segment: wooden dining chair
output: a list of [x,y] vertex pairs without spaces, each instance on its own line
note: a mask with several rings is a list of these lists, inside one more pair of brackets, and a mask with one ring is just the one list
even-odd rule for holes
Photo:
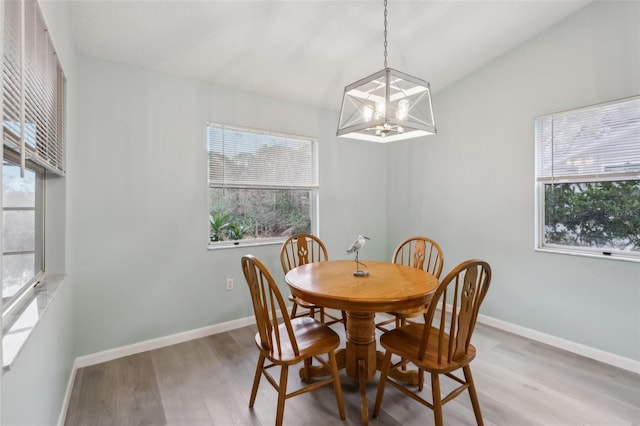
[[[285,399],[314,390],[333,382],[340,418],[345,420],[345,411],[335,352],[340,342],[339,336],[328,326],[309,316],[290,319],[284,300],[271,274],[258,259],[251,255],[246,255],[241,260],[243,272],[250,291],[258,331],[255,336],[255,342],[260,352],[250,398],[249,406],[253,408],[261,377],[265,376],[270,384],[277,390],[278,396],[275,425],[282,425]],[[314,358],[331,372],[331,377],[312,383],[308,376],[304,378],[307,385],[287,393],[288,370],[289,366]],[[277,381],[267,370],[276,366],[280,367],[280,377]],[[283,318],[278,322],[279,311]],[[328,361],[320,356],[327,354]]]
[[[442,251],[438,243],[430,238],[422,236],[414,236],[406,239],[397,246],[393,254],[392,261],[395,263],[413,267],[424,270],[439,279],[442,271],[444,262]],[[421,316],[426,312],[426,307],[421,308],[391,312],[386,312],[393,317],[376,323],[376,328],[382,331],[390,331],[389,324],[395,324],[395,328],[405,325],[409,319]]]
[[[477,423],[482,426],[483,422],[477,395],[470,368],[470,362],[475,358],[476,348],[470,343],[476,323],[479,308],[487,293],[491,278],[491,269],[488,263],[480,260],[468,260],[455,267],[441,282],[435,292],[424,317],[424,323],[412,323],[384,333],[380,338],[380,343],[385,351],[373,414],[375,418],[379,414],[386,384],[390,384],[408,396],[432,409],[434,414],[436,425],[443,425],[442,405],[459,395],[466,389],[469,393]],[[387,375],[405,359],[417,365],[421,371],[427,372],[431,374],[432,401],[429,402],[412,389]],[[441,394],[440,381],[441,374],[455,381],[458,386],[443,398]],[[390,363],[393,354],[400,356],[401,361],[395,364]],[[452,373],[459,369],[463,371],[464,379]]]
[[[302,233],[290,236],[281,246],[280,254],[280,258],[283,270],[285,274],[290,270],[298,266],[309,263],[329,260],[326,247],[322,241],[316,236],[311,234]],[[346,314],[343,310],[340,317],[336,317],[325,311],[324,307],[316,305],[305,300],[289,295],[289,299],[292,303],[291,319],[301,316],[309,316],[314,317],[317,311],[320,315],[320,321],[328,325],[330,325],[340,322],[346,327]],[[298,312],[299,307],[306,310]]]

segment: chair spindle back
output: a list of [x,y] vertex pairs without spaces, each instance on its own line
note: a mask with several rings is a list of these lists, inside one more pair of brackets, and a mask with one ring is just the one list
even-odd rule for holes
[[323,242],[317,236],[310,234],[296,234],[289,237],[282,245],[280,255],[282,266],[285,274],[290,270],[298,266],[309,263],[328,260],[327,250]]
[[427,237],[419,236],[415,236],[406,239],[398,245],[393,254],[393,262],[399,264],[421,269],[439,278],[443,268],[443,257],[441,248],[435,241]]
[[[261,345],[271,353],[282,353],[282,339],[289,339],[295,354],[299,355],[299,350],[284,300],[272,276],[266,267],[255,257],[251,255],[245,255],[242,259],[242,267],[245,278],[250,290],[256,322],[260,337]],[[282,321],[287,332],[285,336],[281,336],[281,329],[278,322],[278,311],[282,316]]]
[[[480,306],[487,293],[491,278],[491,269],[488,263],[480,260],[468,260],[455,267],[441,282],[436,290],[424,316],[425,324],[430,325],[424,327],[422,339],[419,351],[419,359],[423,359],[429,339],[437,339],[438,347],[438,363],[458,361],[467,353],[475,326]],[[451,307],[451,312],[447,308],[449,303]],[[447,314],[451,315],[447,321]]]

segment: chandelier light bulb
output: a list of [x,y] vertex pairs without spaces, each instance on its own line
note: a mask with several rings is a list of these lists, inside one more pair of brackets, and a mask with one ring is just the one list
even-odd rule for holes
[[379,117],[384,116],[386,109],[385,101],[383,100],[378,100],[376,103],[376,113],[377,117]]
[[398,105],[397,118],[400,120],[406,120],[408,116],[408,113],[410,104],[408,100],[404,99],[399,101]]
[[363,107],[363,115],[364,121],[369,122],[373,118],[374,110],[373,106],[369,104],[368,104]]

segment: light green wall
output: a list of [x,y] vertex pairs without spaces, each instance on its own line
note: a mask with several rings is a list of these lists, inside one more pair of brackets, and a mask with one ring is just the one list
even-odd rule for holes
[[54,299],[11,366],[10,370],[5,372],[2,377],[2,416],[0,423],[4,426],[44,426],[57,424],[68,382],[72,372],[72,367],[75,356],[75,349],[72,323],[74,306],[73,287],[70,282],[65,282],[60,288]]
[[[384,147],[355,141],[338,141],[335,136],[337,114],[245,93],[231,89],[85,57],[80,62],[80,103],[83,107],[79,119],[80,142],[69,149],[69,167],[74,171],[69,184],[70,268],[77,280],[78,356],[253,315],[250,300],[240,269],[240,256],[250,253],[262,259],[284,286],[277,245],[207,251],[208,229],[206,127],[208,121],[315,137],[319,144],[320,168],[320,235],[327,244],[331,258],[346,258],[344,251],[359,233],[373,237],[362,254],[365,258],[383,258],[386,251],[385,234],[386,216]],[[225,291],[227,277],[234,277],[237,283],[234,291]]]
[[640,94],[640,2],[598,2],[590,5],[557,25],[434,96],[434,107],[439,132],[437,136],[424,140],[395,145],[388,158],[389,241],[399,241],[407,235],[422,233],[434,237],[443,247],[446,271],[467,258],[478,257],[486,259],[493,267],[493,283],[481,312],[485,315],[635,360],[640,360],[640,263],[635,263],[534,252],[534,116]]
[[[20,425],[52,425],[57,424],[76,354],[74,330],[74,293],[73,276],[69,275],[61,286],[8,371],[4,372],[1,379],[0,424],[7,426]],[[68,80],[67,89],[67,146],[73,145],[76,141],[73,125],[77,108],[75,97],[77,84],[74,46],[71,40],[69,18],[67,4],[63,2],[40,2],[45,19]],[[47,272],[58,273],[65,271],[66,254],[65,241],[67,234],[65,215],[68,200],[66,196],[66,179],[58,178],[47,183],[47,205],[48,213],[46,250]]]

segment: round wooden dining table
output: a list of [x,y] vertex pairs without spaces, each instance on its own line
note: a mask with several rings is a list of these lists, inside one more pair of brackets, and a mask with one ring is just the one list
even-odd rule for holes
[[[438,278],[420,269],[388,262],[370,261],[365,260],[361,268],[369,274],[360,277],[353,273],[357,270],[354,260],[337,260],[311,263],[299,266],[286,273],[285,279],[293,295],[317,305],[347,312],[346,337],[346,347],[336,354],[340,368],[345,368],[348,375],[359,382],[361,398],[361,415],[363,424],[368,424],[368,416],[366,396],[366,381],[374,377],[378,366],[375,331],[375,313],[419,308],[429,303],[430,299],[438,284]],[[319,369],[311,372],[310,376],[327,374]]]

